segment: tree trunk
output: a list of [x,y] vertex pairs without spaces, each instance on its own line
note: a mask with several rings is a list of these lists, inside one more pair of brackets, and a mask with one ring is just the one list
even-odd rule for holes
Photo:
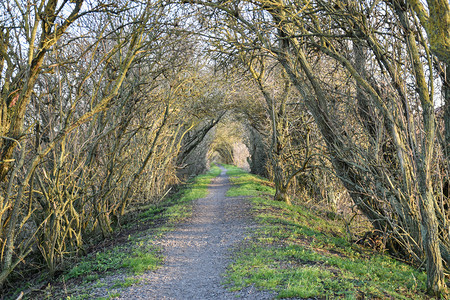
[[427,286],[427,292],[433,296],[440,296],[446,292],[446,285],[444,276],[441,252],[439,246],[438,222],[435,214],[434,205],[434,199],[431,187],[431,180],[424,178],[427,175],[423,172],[419,172],[419,186],[422,195],[419,198],[419,202],[422,220],[422,236],[423,244],[426,256]]
[[444,151],[447,162],[450,162],[450,64],[446,64],[446,72],[443,85],[444,93],[444,98],[445,102],[444,107],[444,115],[445,137],[445,144]]
[[275,184],[276,190],[274,198],[275,202],[276,201],[284,202],[290,205],[291,205],[291,200],[290,202],[289,196],[287,192],[287,187],[278,181],[276,181]]
[[422,237],[426,259],[427,281],[427,290],[430,295],[439,296],[446,293],[446,286],[444,278],[443,269],[442,258],[439,247],[439,241],[438,222],[436,216],[431,177],[431,167],[434,150],[435,130],[435,116],[433,99],[430,96],[429,90],[426,82],[424,70],[419,55],[414,34],[409,26],[405,11],[397,9],[397,12],[406,31],[406,39],[412,63],[415,73],[415,79],[418,92],[422,107],[422,112],[424,127],[424,136],[423,147],[421,155],[416,153],[418,179],[418,183],[420,192],[419,201],[420,212],[422,219]]

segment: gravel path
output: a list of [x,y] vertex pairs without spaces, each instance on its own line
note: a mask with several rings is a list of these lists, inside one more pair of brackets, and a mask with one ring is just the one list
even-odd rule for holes
[[196,200],[194,204],[193,216],[184,224],[180,225],[177,229],[167,234],[160,242],[164,249],[165,265],[156,271],[139,276],[141,280],[139,284],[127,288],[120,291],[120,299],[259,299],[272,299],[274,295],[269,293],[250,288],[237,292],[229,292],[222,284],[223,279],[222,274],[226,271],[226,267],[230,262],[230,247],[243,240],[249,228],[253,226],[248,214],[249,205],[245,199],[224,196],[231,185],[226,174],[226,169],[222,168],[222,174],[213,180],[209,188],[209,195],[205,198]]

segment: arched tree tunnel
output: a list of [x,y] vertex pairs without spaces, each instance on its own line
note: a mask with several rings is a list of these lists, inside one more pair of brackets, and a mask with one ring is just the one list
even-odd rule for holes
[[215,135],[208,152],[208,162],[210,163],[215,162],[228,164],[232,164],[249,171],[249,164],[248,162],[254,159],[250,154],[245,142],[248,138],[242,124],[232,120],[223,120],[225,121],[219,124],[215,131]]
[[204,172],[212,163],[235,165],[245,170],[250,171],[262,175],[267,174],[267,169],[260,155],[267,155],[263,146],[263,141],[252,136],[247,131],[246,125],[243,124],[237,119],[234,111],[227,111],[220,119],[220,121],[208,123],[200,127],[196,133],[188,136],[189,141],[195,136],[195,147],[193,147],[194,141],[184,143],[192,146],[191,151],[183,153],[183,158],[181,161],[185,164],[180,171],[180,176],[186,175],[190,176]]
[[[110,237],[113,224],[131,208],[160,201],[173,186],[208,169],[211,163],[230,163],[272,180],[276,189],[275,200],[313,202],[336,211],[343,202],[347,212],[355,207],[366,217],[392,253],[419,266],[426,265],[428,273],[427,287],[432,295],[445,291],[444,272],[450,265],[448,177],[450,173],[450,6],[448,1],[339,1],[105,1],[38,1],[39,6],[23,0],[0,2],[0,211],[0,285],[4,284],[14,269],[30,253],[38,248],[51,275],[64,260],[65,253],[77,254],[84,251],[84,235]],[[65,234],[55,228],[65,228]]]

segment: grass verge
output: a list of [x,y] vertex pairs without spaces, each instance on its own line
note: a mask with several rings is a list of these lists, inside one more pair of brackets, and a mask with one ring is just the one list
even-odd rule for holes
[[237,251],[235,262],[228,267],[227,281],[237,290],[250,286],[275,291],[279,298],[337,298],[354,299],[369,298],[424,299],[426,274],[417,270],[386,255],[348,242],[345,238],[345,231],[343,222],[339,220],[332,220],[320,215],[301,205],[289,205],[271,200],[274,191],[270,182],[259,177],[247,173],[235,167],[227,166],[231,181],[236,185],[228,191],[228,196],[252,196],[255,218],[261,224],[252,237],[241,245]]

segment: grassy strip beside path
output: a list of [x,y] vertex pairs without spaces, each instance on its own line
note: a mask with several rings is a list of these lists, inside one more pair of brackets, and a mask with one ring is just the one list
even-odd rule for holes
[[231,166],[227,166],[228,172],[234,185],[226,196],[251,196],[256,220],[261,224],[251,238],[237,250],[235,262],[229,266],[227,277],[229,283],[237,290],[252,285],[258,288],[277,291],[279,298],[299,297],[304,298],[339,298],[354,299],[367,298],[424,299],[426,274],[388,256],[348,242],[345,238],[344,224],[342,220],[331,220],[303,206],[295,205],[291,206],[271,200],[274,193],[271,182]]

